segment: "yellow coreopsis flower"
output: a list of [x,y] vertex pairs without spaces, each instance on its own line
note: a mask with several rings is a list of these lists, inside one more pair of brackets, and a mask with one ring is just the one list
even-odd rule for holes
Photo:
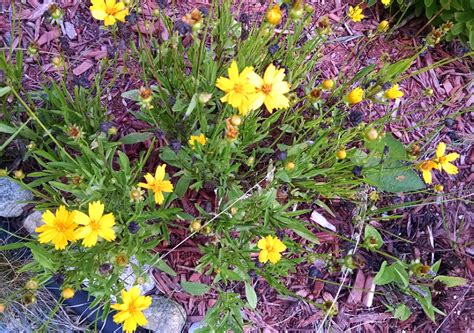
[[207,139],[202,132],[199,136],[193,135],[191,135],[189,140],[188,141],[189,144],[192,148],[193,150],[195,147],[195,143],[197,142],[202,146],[206,145]]
[[65,206],[61,206],[56,211],[55,216],[49,209],[44,212],[41,219],[46,223],[35,229],[36,232],[39,233],[39,243],[50,243],[54,244],[56,250],[63,250],[69,242],[73,242],[75,239],[74,232],[77,226],[77,225],[74,221],[75,212],[68,211]]
[[392,0],[381,0],[381,2],[384,6],[388,7],[390,5],[391,1]]
[[152,298],[149,296],[141,296],[139,286],[134,286],[127,291],[122,289],[121,295],[122,299],[122,303],[111,304],[111,308],[118,311],[113,318],[114,322],[119,323],[123,323],[123,328],[126,333],[134,332],[137,328],[137,326],[144,326],[148,322],[143,313],[152,303]]
[[289,108],[289,100],[284,94],[289,92],[290,86],[288,82],[284,81],[285,75],[285,70],[282,68],[277,69],[272,63],[266,69],[263,78],[254,72],[252,72],[248,75],[249,81],[256,87],[256,92],[250,108],[253,110],[257,109],[264,104],[270,113],[275,109]]
[[276,237],[270,235],[264,238],[263,238],[258,241],[257,246],[261,250],[259,254],[259,260],[261,263],[265,263],[269,261],[274,264],[278,262],[281,258],[281,253],[287,249],[281,240]]
[[125,18],[129,13],[129,9],[125,6],[124,2],[118,2],[115,0],[91,0],[92,6],[90,7],[90,11],[93,17],[98,20],[104,21],[104,25],[107,26],[114,25],[118,19],[118,21],[125,22]]
[[459,158],[461,156],[457,153],[452,153],[445,155],[446,148],[446,144],[444,142],[440,142],[438,145],[436,152],[436,157],[435,161],[437,162],[437,167],[439,171],[443,170],[447,173],[453,175],[454,175],[458,173],[458,168],[450,162],[452,162]]
[[88,204],[88,215],[79,211],[75,211],[75,216],[74,221],[81,226],[75,232],[76,239],[83,239],[82,244],[86,247],[94,246],[100,238],[109,241],[114,241],[116,236],[113,227],[115,224],[115,218],[112,212],[104,215],[104,210],[105,206],[100,201],[96,201]]
[[350,6],[349,5],[349,10],[348,15],[352,20],[354,22],[360,22],[366,16],[363,14],[363,10],[358,5],[354,7]]
[[355,104],[359,103],[364,100],[365,93],[363,89],[359,87],[358,87],[354,89],[347,95],[347,100],[349,103],[350,104]]
[[431,170],[436,169],[438,168],[438,164],[432,160],[428,160],[421,163],[416,167],[421,171],[423,179],[424,179],[425,183],[430,184],[432,183],[432,177]]
[[390,99],[396,99],[400,98],[404,96],[404,93],[399,89],[399,85],[398,84],[394,84],[390,89],[386,90],[384,94],[385,98]]
[[164,180],[165,176],[165,172],[166,164],[157,167],[155,172],[155,176],[149,173],[144,176],[147,183],[140,182],[138,185],[143,188],[152,190],[154,193],[154,199],[157,204],[162,204],[164,201],[164,197],[163,192],[168,193],[173,192],[173,184],[168,180]]
[[255,92],[255,87],[248,81],[248,75],[253,72],[253,67],[245,67],[243,71],[239,74],[238,66],[235,60],[233,60],[228,70],[228,78],[224,77],[219,77],[216,82],[217,87],[226,93],[220,100],[228,103],[232,106],[238,109],[241,115],[245,115],[249,110],[249,106]]

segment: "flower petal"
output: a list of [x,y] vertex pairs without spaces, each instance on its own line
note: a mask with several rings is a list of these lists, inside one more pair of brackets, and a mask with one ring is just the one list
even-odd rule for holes
[[98,20],[104,20],[107,16],[107,12],[106,14],[105,10],[100,9],[96,9],[93,7],[91,7],[90,10],[93,17]]
[[259,261],[262,263],[266,263],[268,260],[268,254],[269,254],[267,250],[266,249],[262,249],[264,250],[260,251],[259,256]]
[[162,165],[157,167],[155,174],[155,181],[161,181],[163,180],[165,176],[165,172],[166,164],[164,164]]
[[445,172],[451,175],[454,175],[458,173],[458,168],[454,165],[448,162],[446,162],[441,164],[442,167]]
[[438,145],[436,152],[436,155],[438,158],[444,155],[445,153],[446,148],[446,144],[444,142],[440,142]]
[[228,70],[228,74],[229,78],[231,81],[235,81],[238,80],[239,76],[238,68],[237,64],[235,60],[233,60]]
[[90,217],[84,213],[79,211],[75,211],[74,214],[74,219],[75,223],[82,225],[88,225],[90,222]]
[[460,157],[460,154],[456,153],[451,153],[444,156],[446,157],[446,161],[450,162],[454,161]]

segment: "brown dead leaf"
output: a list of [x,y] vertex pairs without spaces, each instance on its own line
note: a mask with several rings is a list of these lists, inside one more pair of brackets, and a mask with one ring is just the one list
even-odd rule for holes
[[91,61],[87,60],[86,60],[78,66],[73,70],[73,74],[76,76],[79,76],[85,72],[93,66],[93,64]]

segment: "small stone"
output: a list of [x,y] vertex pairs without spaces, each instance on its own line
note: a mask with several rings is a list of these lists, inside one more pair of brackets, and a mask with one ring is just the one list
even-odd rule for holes
[[22,187],[13,181],[3,176],[0,180],[0,217],[10,218],[19,216],[23,213],[23,209],[28,203],[21,203],[24,201],[32,200],[33,198],[31,191],[23,189]]
[[147,265],[140,266],[136,258],[131,256],[128,266],[124,269],[119,278],[123,281],[125,289],[129,290],[133,285],[138,285],[142,292],[144,294],[152,290],[155,286],[154,281],[152,277],[147,275],[143,275],[145,278],[145,282],[141,284],[138,284],[137,281],[138,278],[133,270],[132,265],[140,267],[144,271],[148,271],[151,266]]
[[165,297],[159,296],[152,296],[152,303],[150,307],[143,312],[148,321],[148,323],[143,327],[154,332],[165,333],[177,333],[181,332],[186,322],[186,312],[182,306],[174,301]]
[[23,227],[29,234],[33,234],[34,233],[36,228],[44,224],[43,220],[42,219],[42,212],[36,210],[26,218],[23,222]]

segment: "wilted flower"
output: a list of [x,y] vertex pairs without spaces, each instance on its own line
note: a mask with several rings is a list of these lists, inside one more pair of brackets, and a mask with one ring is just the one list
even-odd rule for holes
[[115,240],[116,236],[113,227],[115,224],[115,218],[112,212],[104,215],[104,210],[105,206],[99,201],[89,203],[88,210],[88,215],[80,211],[75,210],[74,222],[81,225],[75,232],[75,239],[83,239],[82,244],[86,247],[90,247],[96,244],[98,240],[102,238],[109,242]]
[[75,213],[67,210],[66,207],[61,205],[54,215],[50,210],[46,210],[41,219],[46,223],[35,229],[35,230],[39,235],[39,243],[53,243],[56,250],[63,250],[69,242],[73,242],[75,238],[74,232],[77,226],[74,220],[75,217]]
[[145,87],[141,87],[139,90],[139,105],[144,108],[149,110],[153,109],[153,105],[151,103],[153,98],[152,91],[151,89]]
[[144,199],[143,195],[146,192],[138,187],[133,186],[129,192],[130,202],[139,202],[143,200]]
[[287,248],[281,241],[281,240],[276,237],[269,235],[268,236],[259,240],[257,246],[261,250],[259,254],[259,260],[261,263],[265,263],[269,261],[274,264],[278,262],[281,258],[281,252],[285,251]]
[[129,9],[125,6],[124,2],[118,2],[115,0],[91,0],[91,4],[90,11],[93,17],[98,20],[104,21],[104,26],[110,26],[115,24],[117,20],[121,22],[125,22],[125,18],[129,13]]
[[52,62],[53,66],[57,69],[63,67],[64,65],[64,61],[62,57],[60,56],[56,56],[52,58]]
[[232,140],[236,139],[239,133],[239,131],[238,126],[233,125],[230,120],[230,118],[228,118],[225,120],[226,124],[226,130],[225,134],[226,138],[232,141]]
[[73,124],[67,128],[67,133],[68,137],[74,140],[79,140],[82,136],[83,134],[81,129],[82,128],[75,124]]
[[133,286],[129,291],[123,290],[121,293],[122,303],[111,304],[111,308],[118,311],[113,318],[114,322],[119,323],[123,323],[123,330],[127,333],[134,332],[138,326],[145,326],[148,322],[143,313],[143,311],[151,305],[153,299],[149,296],[140,296],[140,288],[137,286]]
[[329,20],[328,16],[322,16],[317,23],[318,28],[319,32],[323,35],[327,35],[331,33],[332,30],[331,25],[330,18]]
[[363,14],[363,10],[362,10],[359,5],[355,6],[356,7],[349,6],[349,10],[348,15],[354,22],[360,22],[366,16]]

